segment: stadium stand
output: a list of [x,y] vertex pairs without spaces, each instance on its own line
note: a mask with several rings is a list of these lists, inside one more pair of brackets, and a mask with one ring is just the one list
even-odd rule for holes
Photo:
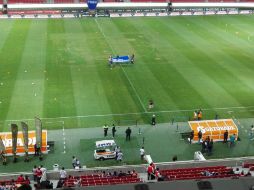
[[175,169],[167,170],[163,170],[161,171],[161,175],[165,176],[166,179],[171,180],[187,180],[196,179],[194,180],[200,179],[219,178],[234,177],[238,177],[239,175],[232,173],[232,169],[231,167],[221,166],[213,166],[211,167],[207,167],[189,168]]
[[8,14],[11,15],[18,15],[16,14],[23,15],[21,14],[25,15],[23,14],[27,15],[42,14],[52,14],[50,15],[55,14],[59,14],[62,12],[58,10],[34,10],[30,11],[28,10],[26,11],[9,11]]
[[202,0],[172,0],[173,3],[203,3],[206,1]]
[[[139,183],[143,181],[139,178],[135,176],[120,176],[122,177],[114,176],[104,177],[100,175],[83,175],[85,176],[80,176],[81,180],[81,186],[89,186],[108,185],[124,184],[133,183]],[[79,177],[75,177],[66,180],[64,186],[67,187],[73,187],[75,186],[75,182],[78,178]]]
[[60,4],[63,3],[75,3],[75,1],[73,0],[54,0],[54,3]]
[[26,4],[24,3],[28,4],[32,3],[33,4],[37,4],[46,3],[46,0],[8,0],[8,4]]
[[149,2],[167,2],[167,0],[151,0],[153,1],[147,0],[131,0],[131,2],[142,2],[140,3]]
[[225,3],[236,2],[236,0],[208,0],[208,2],[214,3],[212,2],[216,3],[220,3],[224,2]]
[[112,2],[112,3],[117,1],[114,0],[103,0],[103,2],[107,3],[105,2],[109,3]]
[[243,168],[253,168],[254,167],[254,163],[244,163],[243,166]]
[[[187,3],[194,2],[192,3],[196,2],[200,2],[203,3],[206,1],[204,0],[171,0],[171,2],[176,3],[181,3],[185,2]],[[147,0],[131,0],[131,2],[143,2],[141,3],[146,2],[157,2],[155,3],[164,2],[168,2],[168,0],[151,0],[153,1]]]

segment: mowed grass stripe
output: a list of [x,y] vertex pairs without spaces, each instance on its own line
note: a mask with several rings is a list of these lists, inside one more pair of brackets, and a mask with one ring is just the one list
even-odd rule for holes
[[[139,53],[139,49],[144,49],[144,45],[139,48],[135,47],[131,42],[137,40],[136,37],[127,37],[124,33],[131,33],[132,26],[127,22],[123,19],[114,19],[113,22],[114,26],[110,23],[104,27],[104,30],[108,39],[113,42],[117,41],[120,44],[116,47],[113,47],[117,54],[123,54],[120,52],[126,52],[129,54],[131,54],[132,49],[135,49],[134,53],[136,58],[136,62],[133,66],[129,66],[123,67],[124,71],[127,75],[136,90],[139,97],[142,102],[143,106],[147,109],[149,99],[154,99],[156,106],[155,112],[157,108],[160,109],[163,104],[160,104],[158,100],[163,92],[161,94],[157,94],[158,91],[155,89],[153,89],[153,82],[149,82],[155,80],[149,80],[153,77],[152,73],[148,73],[145,65],[147,62],[143,60],[144,56]],[[148,115],[142,119],[146,121],[146,122],[150,122],[151,115]],[[138,97],[135,97],[135,91],[134,93],[134,98],[138,99]],[[146,53],[145,56],[149,55],[149,52]],[[112,33],[114,34],[112,37]],[[143,107],[140,108],[143,109]]]
[[[175,109],[180,109],[175,103],[172,96],[170,95],[174,94],[175,89],[170,88],[172,87],[171,83],[177,82],[177,73],[173,72],[170,69],[168,65],[168,60],[163,59],[158,51],[157,46],[149,39],[154,38],[147,33],[145,33],[147,28],[142,28],[144,27],[137,28],[134,23],[138,22],[137,25],[141,24],[136,20],[134,22],[130,19],[118,19],[113,21],[114,23],[125,37],[126,39],[130,39],[129,43],[134,47],[135,51],[136,60],[135,69],[132,68],[127,70],[129,74],[133,79],[134,77],[137,84],[137,87],[142,94],[141,94],[147,105],[149,99],[154,100],[156,105],[154,111],[159,110]],[[157,72],[159,68],[163,72]],[[161,44],[162,49],[164,44]],[[150,29],[153,27],[149,27],[149,31]],[[146,37],[144,36],[149,35]],[[174,80],[171,79],[174,78]]]
[[[220,22],[216,22],[216,20],[209,20],[199,19],[197,23],[196,21],[198,20],[193,20],[186,18],[186,22],[191,23],[198,25],[203,28],[206,32],[207,35],[211,35],[215,37],[216,38],[210,39],[209,40],[214,43],[213,44],[217,42],[221,44],[219,47],[224,49],[226,50],[233,55],[243,55],[246,57],[252,57],[253,52],[253,48],[252,44],[248,42],[248,38],[249,32],[253,30],[253,28],[252,24],[248,23],[240,24],[244,22],[242,19],[245,17],[240,17],[236,19],[233,19],[233,17],[226,16],[222,18],[221,17]],[[242,59],[240,65],[242,65],[242,62],[247,63],[246,59]],[[240,26],[238,25],[246,27],[245,28],[241,27],[242,28],[238,27],[235,26]],[[208,32],[208,28],[212,28],[213,29]],[[206,27],[203,26],[205,25]]]
[[[243,56],[244,50],[242,49],[249,49],[249,47],[246,47],[244,42],[238,41],[238,48],[231,49],[230,47],[235,46],[230,42],[238,40],[232,40],[233,39],[238,37],[232,36],[230,41],[230,39],[223,38],[224,32],[218,30],[216,26],[212,27],[215,30],[209,32],[206,28],[209,28],[202,21],[193,23],[194,27],[207,32],[206,37],[203,41],[205,42],[208,38],[213,41],[217,41],[221,45],[209,51],[210,54],[214,54],[218,55],[213,57],[216,59],[218,64],[222,69],[224,71],[225,75],[228,74],[228,78],[223,75],[219,75],[216,79],[218,79],[220,84],[224,86],[230,90],[233,95],[241,100],[239,100],[243,105],[247,105],[251,102],[254,102],[253,97],[254,88],[251,81],[254,79],[252,73],[254,66],[248,67],[245,65],[246,61]],[[228,83],[229,79],[231,81],[233,86],[229,86]],[[253,78],[252,80],[250,80],[250,77]],[[236,85],[239,88],[235,88]],[[224,61],[226,59],[229,61]],[[254,60],[250,60],[253,62]],[[241,71],[239,74],[239,70]]]
[[[149,44],[153,44],[154,48],[155,46],[159,55],[160,54],[162,61],[154,72],[154,74],[161,78],[162,74],[169,77],[166,81],[161,80],[166,89],[168,85],[172,85],[172,89],[168,91],[178,106],[178,107],[182,108],[187,106],[191,109],[200,108],[198,107],[204,106],[211,107],[200,94],[199,90],[192,86],[196,84],[194,84],[192,79],[196,77],[195,74],[193,76],[191,72],[197,72],[196,67],[192,68],[191,62],[181,53],[184,49],[178,48],[177,44],[181,43],[185,43],[185,41],[178,37],[168,33],[167,29],[164,24],[158,22],[157,18],[150,19],[136,25],[136,27],[143,28],[146,33]],[[162,72],[157,73],[161,67]],[[161,40],[158,39],[158,34],[161,38]],[[160,52],[160,49],[164,49],[162,51],[163,53]]]
[[[205,99],[205,96],[207,100],[210,100],[207,95],[208,95],[208,89],[212,87],[213,91],[214,92],[209,92],[212,93],[217,94],[226,99],[223,101],[228,101],[235,106],[240,105],[241,105],[227,90],[216,81],[216,75],[220,72],[224,71],[223,72],[224,77],[227,76],[225,71],[221,70],[221,68],[219,68],[215,67],[216,63],[216,60],[213,55],[208,53],[205,49],[207,44],[203,43],[202,42],[202,38],[201,38],[197,35],[196,34],[189,31],[182,25],[177,23],[175,23],[173,28],[171,25],[167,24],[167,26],[170,30],[170,32],[172,32],[179,37],[184,39],[187,44],[188,42],[187,47],[189,48],[190,52],[184,52],[186,57],[200,70],[199,74],[200,80],[197,84],[196,89],[201,91]],[[218,99],[214,99],[217,103],[218,103]],[[196,52],[194,57],[192,53]],[[181,30],[181,33],[177,32]],[[212,72],[212,71],[216,71],[217,72]]]
[[[100,32],[94,20],[80,20],[79,23],[81,27],[81,31],[85,34],[85,43],[88,48],[86,52],[87,53],[86,60],[88,63],[89,59],[94,61],[89,61],[93,64],[93,68],[88,70],[92,72],[85,76],[85,84],[86,84],[85,88],[88,94],[91,87],[91,100],[87,97],[85,103],[92,107],[96,107],[96,109],[86,110],[86,113],[91,113],[92,110],[93,113],[114,113],[115,109],[114,104],[110,101],[114,99],[118,103],[117,99],[118,93],[114,87],[114,85],[118,85],[117,81],[121,83],[118,78],[117,73],[111,72],[107,66],[107,60],[108,56],[112,53]],[[109,118],[110,120],[114,118]]]
[[[71,71],[69,63],[68,50],[66,39],[69,36],[66,33],[64,23],[64,19],[56,20],[51,19],[47,20],[48,24],[47,47],[47,54],[46,58],[47,62],[46,67],[46,77],[44,99],[44,117],[58,117],[68,115],[76,115],[76,110],[72,84]],[[75,125],[75,123],[72,124]]]
[[[116,65],[111,71],[110,68],[106,67],[107,72],[111,72],[113,76],[117,73],[117,78],[115,78],[115,82],[119,81],[121,83],[115,85],[111,87],[111,92],[108,97],[111,105],[115,105],[112,107],[113,113],[115,113],[126,112],[124,113],[133,112],[143,112],[145,108],[144,107],[145,103],[139,93],[140,93],[133,78],[129,75],[128,70],[135,69],[135,65],[130,65],[124,66]],[[129,55],[133,48],[122,35],[116,26],[110,20],[106,19],[97,19],[97,25],[102,37],[104,38],[103,43],[107,44],[107,49],[111,49],[113,53],[121,55]],[[105,83],[104,88],[107,88],[107,84],[109,87],[112,80],[106,77],[106,73],[104,71],[100,70],[101,77],[103,77]],[[145,115],[140,115],[140,120],[146,120]],[[120,92],[121,89],[125,91]],[[120,88],[115,88],[119,86]]]
[[[46,48],[46,36],[47,28],[46,26],[47,22],[42,22],[38,25],[37,21],[33,20],[31,23],[26,40],[24,43],[25,44],[22,57],[20,60],[20,64],[14,89],[12,93],[12,96],[7,117],[8,120],[15,119],[19,119],[28,118],[32,115],[37,116],[42,116],[43,108],[44,81],[45,62]],[[27,110],[24,112],[20,110]]]
[[[224,48],[229,51],[228,52],[231,56],[237,55],[233,58],[238,60],[242,66],[246,66],[246,72],[248,71],[250,67],[252,68],[254,67],[252,63],[253,61],[253,44],[252,42],[248,40],[249,34],[253,29],[253,24],[245,21],[244,17],[241,16],[237,19],[232,19],[235,17],[227,17],[229,16],[222,18],[220,23],[215,22],[211,20],[211,21],[206,23],[211,27],[214,25],[218,26],[215,28],[218,30],[213,30],[213,33],[218,34],[216,35],[221,34],[219,36],[227,41],[228,45],[228,46]],[[253,34],[254,36],[254,31]]]
[[1,27],[0,34],[1,38],[0,43],[0,50],[2,49],[9,34],[12,29],[14,21],[15,20],[8,20],[8,21],[4,19],[5,20],[1,20],[0,24],[4,27]]
[[[203,98],[211,105],[217,104],[220,105],[219,99],[221,95],[226,96],[228,100],[236,101],[230,97],[225,90],[218,85],[213,79],[216,78],[216,74],[209,76],[206,71],[209,70],[212,74],[210,67],[210,63],[214,64],[212,60],[207,56],[203,50],[206,48],[207,44],[202,44],[196,39],[192,39],[197,36],[191,36],[191,33],[188,28],[183,28],[183,23],[179,22],[174,23],[174,27],[164,19],[158,22],[163,23],[166,28],[163,28],[163,32],[168,30],[168,33],[163,33],[164,37],[169,39],[170,43],[171,43],[176,47],[182,48],[181,53],[188,61],[188,65],[190,64],[189,70],[183,73],[183,75],[188,75],[189,72],[194,76],[189,76],[189,80],[192,81],[192,85],[195,89],[201,93]],[[180,40],[176,43],[172,43],[173,39],[177,39]],[[209,94],[213,94],[213,97],[209,97]],[[176,67],[180,67],[177,64]],[[198,29],[197,32],[198,34]]]
[[[9,107],[11,102],[11,98],[15,89],[15,85],[19,69],[20,61],[22,57],[24,48],[26,43],[26,40],[29,30],[31,20],[20,21],[22,20],[16,20],[14,21],[12,29],[9,34],[5,41],[4,45],[0,53],[0,57],[1,69],[0,68],[1,75],[1,79],[3,79],[3,86],[1,86],[1,99],[2,103],[0,105],[1,112],[0,116],[0,120],[5,120],[9,111]],[[4,126],[1,126],[1,130],[3,130]]]
[[[69,56],[70,61],[71,72],[75,102],[76,111],[77,115],[83,115],[101,113],[110,113],[112,112],[103,88],[102,80],[99,75],[97,69],[98,66],[102,65],[106,66],[106,59],[100,61],[101,57],[93,54],[96,51],[101,51],[98,45],[100,42],[100,38],[98,34],[96,38],[93,36],[96,36],[97,28],[92,20],[65,20],[65,29],[67,34],[71,34],[66,39],[67,44],[70,52],[68,52],[74,56]],[[78,123],[79,127],[89,126],[91,121],[87,118],[79,118]],[[80,58],[75,59],[75,55],[80,55]],[[95,123],[96,118],[92,118],[93,122]],[[105,122],[101,121],[100,126]],[[96,48],[92,48],[95,44]]]

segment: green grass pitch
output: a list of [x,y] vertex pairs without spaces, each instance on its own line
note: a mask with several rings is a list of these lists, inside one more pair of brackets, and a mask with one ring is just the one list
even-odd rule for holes
[[[202,107],[205,119],[213,119],[216,113],[221,118],[227,118],[233,115],[239,119],[244,118],[253,118],[254,110],[254,56],[254,32],[254,15],[238,15],[234,16],[205,16],[152,18],[113,18],[59,19],[20,19],[0,20],[0,131],[10,131],[9,126],[11,122],[23,120],[29,123],[30,129],[34,128],[33,117],[37,116],[42,118],[44,129],[61,129],[64,121],[64,128],[80,128],[101,126],[105,123],[110,124],[114,122],[118,125],[134,125],[136,121],[140,124],[150,122],[151,114],[156,113],[158,122],[165,123],[173,120],[186,121],[191,117],[194,110]],[[107,65],[107,59],[110,54],[117,55],[130,55],[135,54],[136,61],[134,65],[117,65],[111,70]],[[81,139],[76,142],[77,147],[82,146],[80,156],[85,153],[89,158],[90,152],[84,153],[83,145],[92,146],[97,135],[93,135],[93,140]],[[148,102],[151,98],[155,103],[154,110],[148,110]],[[56,152],[61,152],[62,146],[60,142],[56,146]],[[75,150],[62,160],[68,162]],[[142,137],[135,137],[137,144],[141,145]],[[155,155],[156,162],[161,160],[164,155]],[[249,149],[239,155],[252,155]],[[58,159],[57,156],[47,163],[52,164]],[[193,155],[191,151],[185,159],[191,159]],[[127,156],[129,163],[137,163]],[[90,162],[86,156],[81,162]],[[57,133],[50,136],[62,136]],[[180,150],[185,151],[185,146]],[[122,142],[121,138],[116,140]],[[249,120],[248,125],[253,121]]]
[[[1,131],[8,131],[8,121],[24,119],[28,121],[36,115],[42,118],[57,118],[48,120],[64,120],[68,128],[99,126],[103,123],[122,120],[137,120],[141,123],[147,123],[150,117],[147,109],[148,99],[153,99],[155,103],[153,112],[157,113],[159,122],[166,122],[171,117],[190,117],[194,109],[203,108],[207,114],[203,117],[212,118],[216,112],[222,111],[222,117],[229,117],[225,113],[233,109],[244,118],[253,116],[254,97],[253,52],[254,35],[253,16],[214,16],[151,18],[118,18],[114,19],[104,18],[91,19],[1,20],[0,41],[0,109]],[[136,58],[136,64],[127,66],[117,66],[111,70],[107,66],[107,58],[110,54],[129,55],[134,53]],[[50,125],[49,129],[55,127]]]

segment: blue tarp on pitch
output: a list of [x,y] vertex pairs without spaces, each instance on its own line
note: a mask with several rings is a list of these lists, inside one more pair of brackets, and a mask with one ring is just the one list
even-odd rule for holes
[[112,60],[113,63],[126,63],[130,62],[130,58],[127,54],[127,56],[123,56],[113,57]]

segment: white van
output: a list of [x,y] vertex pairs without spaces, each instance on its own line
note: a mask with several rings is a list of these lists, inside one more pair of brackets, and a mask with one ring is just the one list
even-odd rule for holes
[[94,157],[96,160],[100,160],[113,159],[116,157],[116,153],[115,150],[116,144],[114,140],[103,140],[101,141],[96,141],[95,146],[96,144],[96,149],[94,151]]

